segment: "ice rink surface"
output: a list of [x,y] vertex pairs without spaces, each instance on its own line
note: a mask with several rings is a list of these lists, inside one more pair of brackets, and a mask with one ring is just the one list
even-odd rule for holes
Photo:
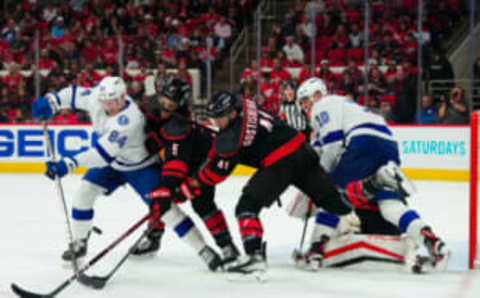
[[[467,271],[468,199],[468,185],[464,183],[442,182],[416,182],[419,194],[408,201],[451,246],[453,253],[447,272],[420,276],[392,270],[326,269],[313,273],[296,269],[290,257],[292,250],[298,246],[303,222],[288,217],[283,209],[275,206],[262,212],[261,216],[265,230],[265,239],[268,243],[269,280],[266,284],[230,282],[223,273],[211,273],[196,255],[171,232],[167,232],[163,238],[161,251],[157,256],[147,259],[130,258],[102,290],[97,291],[75,283],[60,293],[58,297],[80,297],[151,298],[156,297],[175,298],[179,297],[238,298],[270,297],[274,298],[313,297],[390,297],[452,297],[457,298],[480,297],[480,271]],[[16,297],[10,290],[10,283],[15,282],[29,290],[41,293],[49,292],[59,285],[72,274],[72,270],[66,267],[60,259],[61,254],[67,245],[67,237],[62,210],[56,195],[54,184],[42,175],[2,174],[0,178],[2,206],[0,212],[2,242],[0,246],[0,297]],[[109,197],[102,197],[97,201],[95,222],[104,232],[102,236],[93,235],[90,240],[88,259],[93,256],[145,214],[148,209],[130,188],[122,188]],[[237,245],[241,245],[233,213],[234,207],[246,178],[242,177],[232,177],[218,187],[216,200],[225,211]],[[91,274],[105,275],[126,251],[138,233],[114,250],[87,272]],[[81,178],[77,175],[62,179],[67,199],[71,198]],[[295,189],[289,189],[282,197],[285,206],[294,193]],[[204,225],[200,223],[201,230],[207,235]],[[208,243],[214,244],[208,236]],[[198,218],[192,217],[198,224]]]

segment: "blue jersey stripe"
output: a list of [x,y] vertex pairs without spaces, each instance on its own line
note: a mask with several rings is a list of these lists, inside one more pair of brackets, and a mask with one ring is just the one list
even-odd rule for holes
[[111,157],[103,147],[97,142],[96,142],[94,146],[94,147],[105,161],[109,164],[114,161],[115,158]]
[[370,129],[392,136],[392,132],[390,130],[387,126],[381,124],[367,123],[363,123],[352,128],[348,131],[346,135],[348,136],[351,132],[357,129]]
[[328,133],[326,136],[322,138],[322,142],[324,146],[325,145],[329,143],[337,142],[338,141],[342,141],[344,138],[344,134],[342,130],[336,130]]
[[116,159],[116,163],[122,166],[129,167],[136,166],[140,165],[145,162],[153,156],[154,155],[149,155],[147,156],[143,159],[141,161],[134,163],[124,163],[117,160]]
[[71,104],[71,108],[74,112],[76,109],[75,103],[76,99],[76,95],[77,85],[72,85],[72,97]]

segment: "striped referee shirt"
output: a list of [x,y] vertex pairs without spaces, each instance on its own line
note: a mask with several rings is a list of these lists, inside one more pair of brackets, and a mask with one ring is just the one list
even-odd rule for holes
[[286,121],[287,125],[297,130],[302,132],[306,132],[309,128],[309,122],[306,113],[294,102],[285,102],[287,101],[281,103],[280,110],[280,114],[282,118]]

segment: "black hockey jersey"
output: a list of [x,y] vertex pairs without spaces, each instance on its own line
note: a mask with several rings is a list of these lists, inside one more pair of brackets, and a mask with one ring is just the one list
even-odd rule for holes
[[243,106],[236,119],[225,129],[219,133],[214,141],[213,151],[209,155],[208,161],[198,173],[196,179],[203,184],[212,186],[224,180],[233,170],[237,164],[242,164],[258,168],[267,167],[297,150],[306,140],[305,136],[294,129],[286,125],[280,119],[275,118],[265,111],[259,110],[254,101],[243,99]]
[[[162,169],[162,178],[161,185],[168,188],[173,191],[188,176],[193,175],[207,158],[209,152],[213,142],[209,133],[203,128],[191,123],[187,120],[174,116],[165,121],[161,121],[157,119],[156,126],[150,117],[149,131],[146,132],[148,136],[156,138],[161,146],[164,150],[164,161]],[[149,150],[156,150],[158,149],[151,145]]]

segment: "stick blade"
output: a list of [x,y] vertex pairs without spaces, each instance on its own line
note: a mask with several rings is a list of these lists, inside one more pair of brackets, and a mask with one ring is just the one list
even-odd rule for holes
[[22,298],[51,298],[54,296],[48,295],[44,295],[38,294],[31,292],[25,290],[14,283],[12,283],[11,286],[12,291],[18,296]]
[[81,274],[78,279],[79,282],[84,285],[91,288],[99,290],[104,288],[108,279],[108,275],[107,277],[94,276],[90,276],[83,274]]

